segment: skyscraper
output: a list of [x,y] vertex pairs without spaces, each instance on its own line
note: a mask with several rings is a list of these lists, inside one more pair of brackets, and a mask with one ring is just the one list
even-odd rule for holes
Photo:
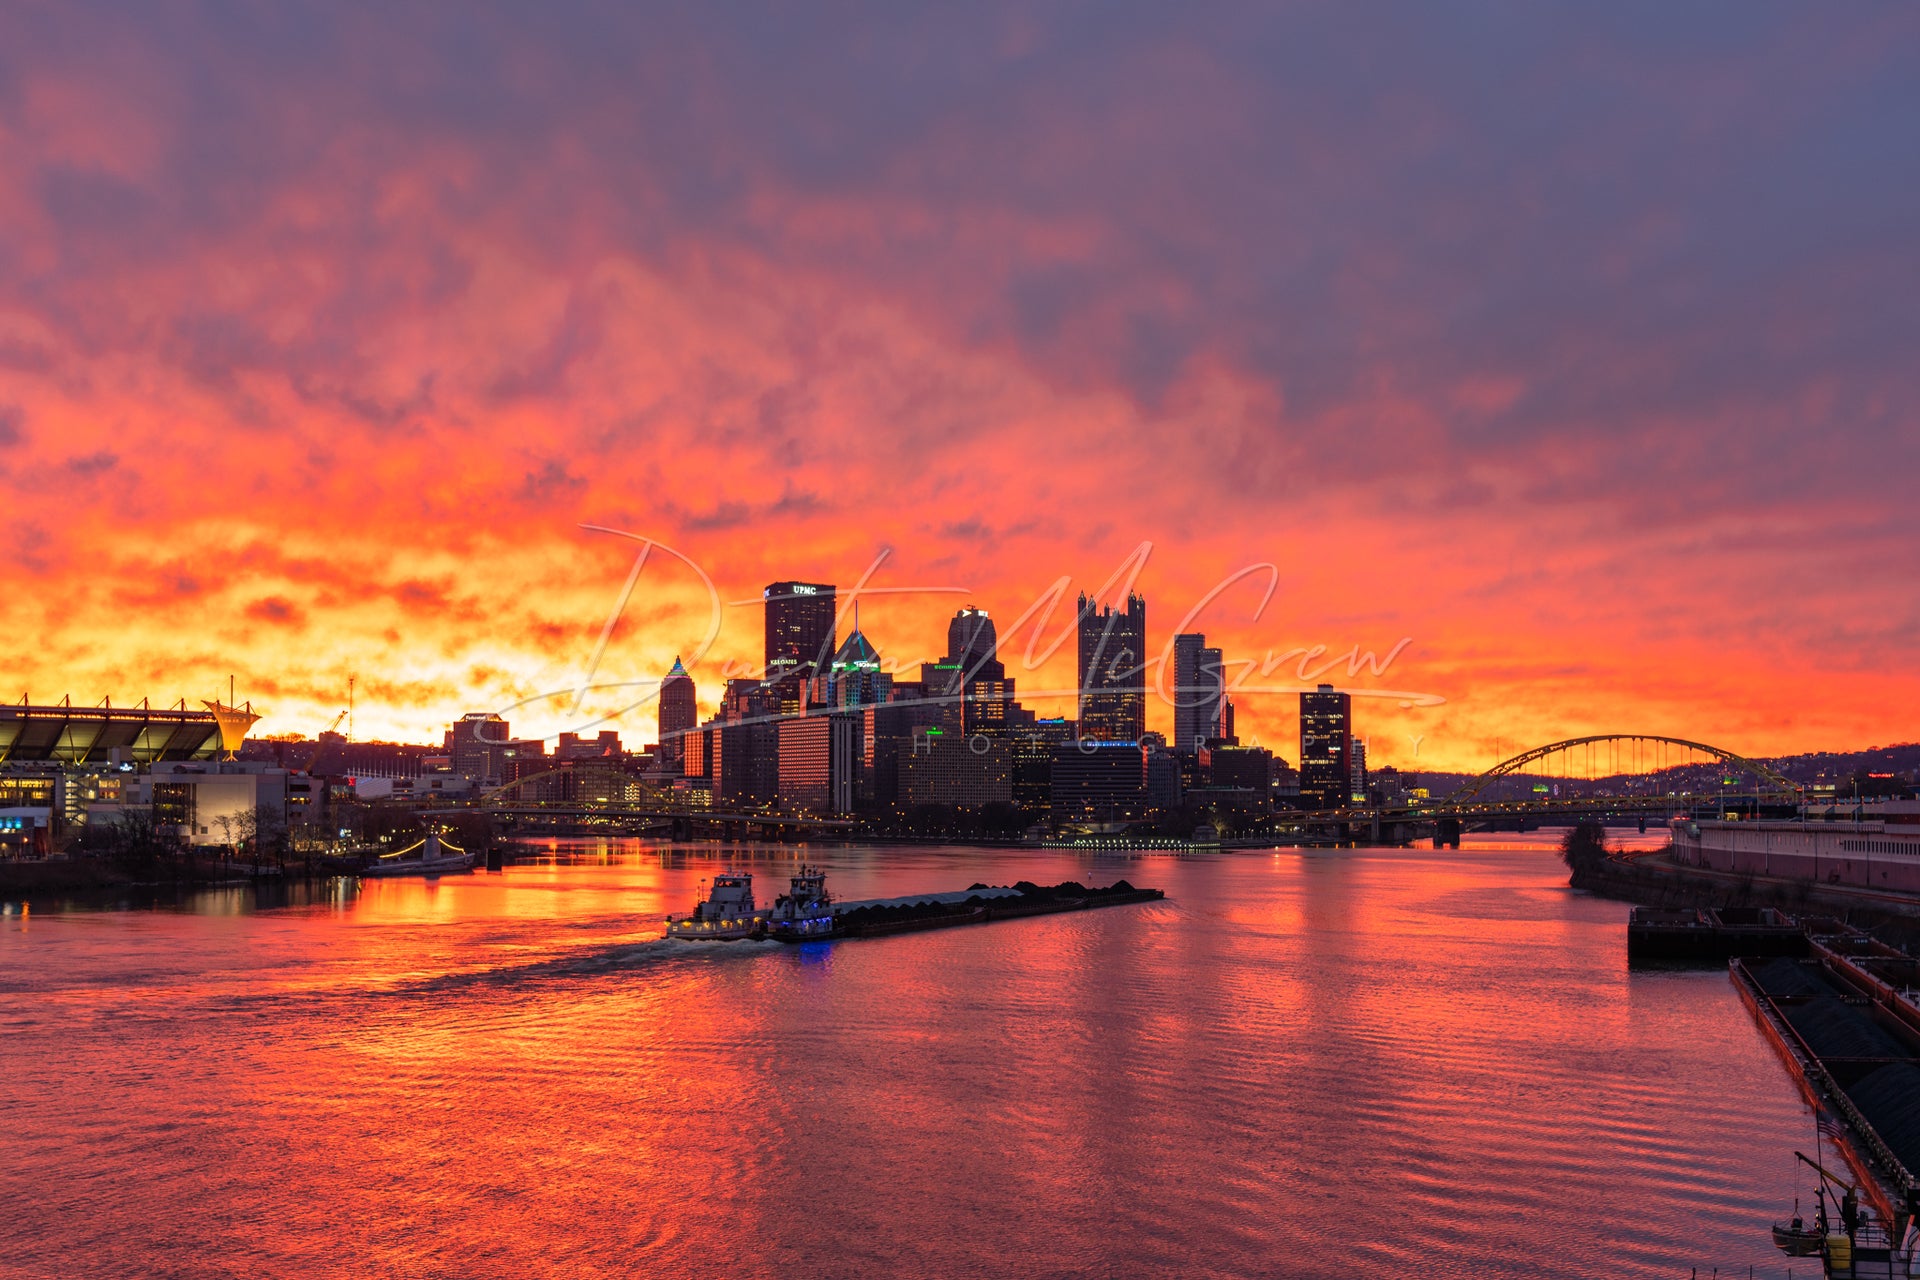
[[714,724],[717,730],[709,740],[709,766],[714,798],[731,803],[758,804],[771,803],[778,794],[778,722],[782,715],[781,691],[758,680],[737,679],[728,681]]
[[941,703],[940,725],[969,735],[977,731],[995,732],[1005,727],[1013,692],[1013,682],[1006,680],[1004,666],[997,658],[997,631],[988,611],[971,605],[959,610],[949,624],[947,652],[938,662],[921,664],[925,696]]
[[765,681],[772,685],[803,684],[817,674],[824,674],[836,648],[836,590],[834,585],[786,581],[769,584],[765,589]]
[[1204,634],[1184,633],[1174,637],[1174,684],[1173,691],[1175,730],[1171,748],[1180,753],[1196,754],[1214,740],[1228,735],[1222,724],[1225,699],[1223,656],[1220,649],[1206,647]]
[[662,683],[659,696],[658,717],[661,771],[677,776],[685,772],[687,738],[697,727],[697,703],[695,686],[677,655],[672,667]]
[[1079,713],[1081,738],[1094,741],[1138,741],[1145,734],[1145,703],[1146,601],[1130,591],[1123,613],[1110,606],[1100,607],[1082,593],[1078,603],[1078,633]]
[[1352,747],[1351,698],[1348,693],[1335,691],[1332,685],[1322,684],[1313,692],[1300,695],[1300,791],[1303,807],[1327,809],[1346,807],[1352,786]]
[[824,702],[835,709],[853,708],[883,704],[889,700],[893,683],[891,674],[883,671],[880,656],[857,626],[835,653],[830,665]]
[[958,663],[970,678],[977,676],[993,679],[1004,678],[1004,669],[995,656],[997,649],[997,631],[994,623],[986,610],[970,605],[959,610],[949,624],[947,654],[949,660]]
[[446,735],[446,750],[455,773],[480,779],[502,776],[501,766],[507,748],[511,745],[509,722],[496,714],[488,712],[474,712],[465,715],[451,726]]

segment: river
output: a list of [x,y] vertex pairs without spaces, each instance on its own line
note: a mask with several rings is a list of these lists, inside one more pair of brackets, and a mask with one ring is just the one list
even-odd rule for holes
[[[1630,972],[1624,954],[1625,905],[1573,893],[1553,852],[1535,835],[1449,851],[1367,850],[1114,855],[940,847],[714,846],[572,841],[495,873],[272,891],[218,890],[163,904],[7,904],[0,925],[1,1274],[17,1276],[451,1277],[812,1276],[1654,1276],[1787,1274],[1766,1233],[1797,1191],[1791,1151],[1813,1141],[1810,1116],[1721,971]],[[752,871],[763,903],[802,856],[822,864],[843,899],[1030,879],[1164,888],[1167,901],[922,934],[808,945],[665,943],[659,923],[722,866]]]

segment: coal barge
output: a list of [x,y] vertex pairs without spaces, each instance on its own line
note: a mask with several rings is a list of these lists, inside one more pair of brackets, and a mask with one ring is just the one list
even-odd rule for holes
[[836,904],[825,890],[823,872],[803,866],[770,911],[758,911],[752,902],[750,876],[726,873],[715,878],[713,894],[689,916],[668,918],[668,937],[691,941],[772,939],[794,943],[842,938],[864,938],[988,923],[993,921],[1163,900],[1163,890],[1136,888],[1123,879],[1105,887],[1090,887],[1071,881],[1044,887],[1025,880],[1008,887],[977,883],[964,890]]

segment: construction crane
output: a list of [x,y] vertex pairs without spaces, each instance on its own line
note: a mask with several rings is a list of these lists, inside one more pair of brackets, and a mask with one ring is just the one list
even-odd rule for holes
[[[1819,1221],[1823,1229],[1826,1225],[1826,1197],[1830,1194],[1834,1195],[1844,1231],[1850,1238],[1855,1234],[1862,1222],[1859,1209],[1857,1188],[1829,1171],[1818,1161],[1795,1150],[1796,1158],[1815,1170],[1824,1181],[1815,1184],[1819,1200]],[[1828,1193],[1824,1182],[1832,1183],[1838,1192]]]
[[326,730],[316,737],[315,749],[308,761],[304,771],[310,774],[325,748],[325,738],[327,734],[334,733],[349,714],[344,708],[338,714]]

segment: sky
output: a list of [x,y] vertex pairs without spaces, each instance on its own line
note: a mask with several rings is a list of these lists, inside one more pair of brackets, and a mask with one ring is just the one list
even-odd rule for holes
[[1662,732],[1754,755],[1915,740],[1920,629],[1920,9],[1902,5],[1174,4],[102,3],[29,1],[0,9],[0,573],[7,698],[158,703],[225,696],[229,674],[267,733],[316,733],[353,699],[356,737],[431,741],[461,712],[500,709],[520,735],[608,727],[652,737],[651,683],[684,654],[709,711],[723,679],[759,659],[761,587],[778,578],[865,585],[860,624],[890,664],[937,658],[956,607],[987,607],[1022,691],[1072,688],[1071,593],[1141,591],[1156,654],[1188,615],[1235,667],[1239,734],[1295,757],[1300,684],[1351,687],[1372,763],[1464,769],[1585,732]]

